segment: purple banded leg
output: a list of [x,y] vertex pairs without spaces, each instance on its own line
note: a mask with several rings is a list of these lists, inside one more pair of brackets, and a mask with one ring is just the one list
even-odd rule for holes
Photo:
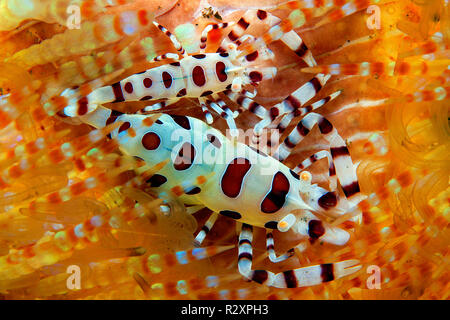
[[238,264],[239,272],[245,277],[250,280],[258,283],[280,288],[292,288],[316,285],[324,282],[328,282],[357,272],[361,267],[358,260],[348,260],[335,263],[323,264],[310,266],[286,271],[276,274],[272,272],[264,270],[252,270],[252,245],[253,233],[252,226],[243,223],[239,237],[239,244],[238,253],[239,251]]
[[200,52],[203,53],[204,53],[206,46],[208,33],[212,30],[218,30],[228,28],[226,27],[234,25],[234,22],[228,23],[229,22],[225,22],[223,23],[216,23],[206,26],[202,32],[200,42]]
[[274,241],[272,233],[270,230],[266,229],[266,247],[270,261],[276,263],[281,262],[293,256],[294,254],[294,250],[293,248],[288,250],[287,252],[277,258],[274,248]]
[[162,109],[170,105],[174,104],[180,100],[180,98],[174,98],[166,100],[165,100],[149,106],[147,106],[137,112],[137,113],[141,114],[145,114],[158,110]]
[[304,170],[310,166],[314,163],[322,159],[327,158],[328,162],[328,168],[329,168],[328,172],[329,184],[330,190],[335,191],[337,188],[336,172],[331,154],[328,150],[322,150],[315,153],[308,158],[304,160],[293,169],[294,172],[297,173]]
[[218,214],[214,212],[213,212],[203,226],[197,235],[194,240],[194,244],[197,246],[200,246],[204,240],[206,236],[212,228],[214,225],[218,217]]
[[314,113],[309,113],[303,118],[280,145],[273,156],[283,162],[295,147],[299,143],[304,139],[317,123],[320,132],[329,143],[331,153],[338,180],[347,198],[355,205],[361,201],[361,197],[359,185],[356,173],[356,167],[353,163],[345,142],[330,122],[320,114]]
[[153,24],[167,36],[172,43],[175,48],[179,53],[185,57],[187,56],[187,54],[185,50],[182,46],[178,39],[177,39],[175,35],[174,35],[163,26],[160,24],[154,21],[153,20]]

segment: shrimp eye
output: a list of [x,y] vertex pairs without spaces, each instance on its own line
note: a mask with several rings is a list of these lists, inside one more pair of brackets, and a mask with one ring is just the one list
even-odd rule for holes
[[310,181],[312,180],[312,176],[310,172],[306,171],[305,171],[300,174],[300,179],[306,182]]

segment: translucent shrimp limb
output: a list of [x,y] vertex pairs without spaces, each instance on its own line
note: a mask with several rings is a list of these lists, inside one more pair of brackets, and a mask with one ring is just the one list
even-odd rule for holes
[[[127,4],[133,5],[133,1],[129,0],[28,0],[24,1],[18,0],[0,0],[0,15],[2,18],[0,21],[0,31],[5,31],[14,29],[27,19],[32,19],[42,21],[48,23],[58,23],[61,25],[66,25],[71,14],[75,14],[79,11],[81,15],[80,19],[91,18],[97,14],[104,12],[109,7],[116,7]],[[175,1],[171,1],[160,6],[156,7],[152,1],[144,0],[134,1],[158,14],[157,16],[166,12],[173,6]]]
[[106,14],[101,16],[95,21],[87,21],[81,24],[80,29],[70,29],[49,39],[45,40],[39,44],[33,45],[16,53],[11,57],[6,60],[19,66],[25,69],[29,69],[34,66],[56,61],[67,56],[86,54],[107,44],[116,42],[126,36],[133,36],[148,28],[155,15],[143,9],[140,9],[132,11],[126,11],[115,14]]
[[423,75],[441,75],[448,67],[450,60],[437,60],[435,61],[417,61],[409,63],[410,62],[392,62],[388,63],[380,62],[368,62],[345,64],[322,65],[311,67],[302,68],[301,71],[311,73],[322,73],[336,75],[359,75],[363,76],[384,75],[390,76]]
[[0,13],[2,17],[0,24],[0,31],[10,30],[18,26],[23,20],[32,19],[48,22],[46,23],[58,23],[64,26],[67,22],[70,11],[68,9],[70,5],[76,5],[81,12],[94,14],[101,11],[107,3],[107,1],[101,0],[89,0],[85,1],[79,0],[74,1],[70,0],[60,0],[56,1],[48,0],[39,1],[33,0],[24,1],[16,0],[0,0]]

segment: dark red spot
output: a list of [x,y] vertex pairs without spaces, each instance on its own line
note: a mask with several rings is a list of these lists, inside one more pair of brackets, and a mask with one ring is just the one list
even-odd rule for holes
[[291,149],[295,148],[296,144],[290,141],[292,140],[289,139],[289,135],[288,138],[287,136],[283,142],[285,145],[287,147]]
[[198,59],[203,59],[207,56],[204,54],[198,54],[191,56],[195,58]]
[[310,241],[313,242],[319,238],[325,233],[325,229],[322,222],[319,220],[311,220],[308,225],[308,233],[310,237]]
[[240,19],[237,24],[243,29],[244,29],[244,30],[248,28],[249,24],[244,18],[240,18]]
[[253,101],[253,102],[250,103],[249,107],[249,111],[253,113],[255,113],[257,108],[260,106],[259,104]]
[[266,223],[265,223],[264,227],[270,229],[277,229],[277,226],[278,222],[276,221],[270,221]]
[[195,149],[193,145],[187,142],[185,142],[180,149],[179,153],[174,161],[174,166],[175,170],[180,171],[186,170],[187,169],[191,167],[195,158]]
[[348,149],[346,146],[340,146],[342,147],[338,147],[330,148],[331,154],[333,159],[343,156],[350,156]]
[[150,150],[154,150],[158,148],[161,142],[161,140],[159,136],[155,133],[151,132],[147,132],[142,138],[142,143],[145,149]]
[[108,125],[116,121],[117,117],[118,116],[113,116],[111,115],[106,121],[105,125]]
[[187,94],[186,89],[187,88],[184,88],[182,89],[178,92],[177,97],[181,97],[186,95]]
[[293,270],[289,270],[284,272],[283,273],[287,289],[288,288],[296,288],[297,286],[297,279],[294,271]]
[[223,210],[219,212],[219,213],[227,217],[237,220],[237,219],[241,219],[242,215],[239,213],[234,211],[228,210]]
[[190,130],[191,128],[189,120],[186,116],[174,115],[170,115],[170,116],[178,125],[187,130]]
[[140,101],[145,101],[153,99],[153,97],[151,96],[145,96],[141,98]]
[[219,81],[224,82],[228,79],[227,74],[225,70],[226,67],[224,63],[222,62],[217,62],[216,65],[216,73],[219,80]]
[[88,99],[86,97],[82,97],[84,98],[79,99],[77,103],[78,103],[78,107],[77,112],[78,115],[83,115],[87,113],[88,109]]
[[255,270],[254,272],[253,270],[252,280],[256,282],[257,283],[262,284],[267,281],[268,277],[268,272],[264,270]]
[[217,148],[221,148],[221,143],[217,137],[211,134],[207,134],[207,138],[208,140],[213,146]]
[[221,188],[225,195],[231,198],[236,198],[240,193],[244,180],[245,176],[252,166],[249,160],[245,158],[236,158],[229,163],[221,180]]
[[150,184],[150,187],[158,187],[167,182],[167,178],[164,176],[159,174],[155,174],[149,178],[146,182]]
[[305,136],[311,131],[303,125],[302,120],[297,126],[297,131],[298,131],[300,135]]
[[263,81],[262,80],[263,76],[262,73],[261,73],[257,71],[252,71],[251,73],[250,71],[249,77],[251,81],[256,83],[257,82]]
[[261,211],[265,213],[273,213],[281,209],[285,202],[286,196],[290,188],[290,184],[287,178],[283,173],[279,171],[275,174],[270,191],[264,199],[261,204]]
[[201,191],[202,190],[198,187],[194,187],[194,188],[187,192],[185,193],[189,195],[194,195],[200,193]]
[[[119,112],[113,109],[109,117],[106,121],[105,125],[108,125],[115,122],[118,116],[122,115],[124,113]],[[111,138],[111,134],[106,135],[110,138]]]
[[333,126],[327,119],[322,117],[319,121],[318,123],[319,129],[322,134],[327,134],[331,132],[333,128]]
[[131,124],[129,122],[125,122],[119,127],[118,132],[119,133],[120,133],[128,129],[129,127],[130,129]]
[[243,259],[246,259],[252,261],[252,254],[251,254],[247,252],[241,252],[243,253],[239,254],[238,258],[238,262],[239,261]]
[[328,282],[334,280],[333,264],[329,263],[331,264],[321,264],[321,277],[323,282]]
[[124,98],[120,83],[121,82],[117,82],[111,85],[113,92],[115,96],[115,100],[112,102],[123,102],[124,100]]
[[214,93],[213,92],[213,91],[207,91],[203,92],[200,96],[202,97],[204,96],[208,96]]
[[295,52],[298,56],[303,57],[306,53],[308,50],[308,49],[304,42],[302,42],[300,46],[295,50]]
[[299,175],[292,170],[290,170],[291,175],[298,180],[300,180],[300,179]]
[[332,162],[329,168],[329,176],[331,177],[336,175],[336,170],[333,162]]
[[257,17],[261,20],[263,20],[267,18],[267,12],[263,10],[258,10],[257,13]]
[[170,65],[175,66],[180,66],[180,62],[172,62],[174,63],[170,63]]
[[247,239],[243,238],[245,239],[241,239],[238,244],[240,246],[244,244],[252,245],[251,244],[251,242]]
[[291,106],[295,109],[296,109],[300,108],[301,104],[299,100],[293,96],[291,95],[290,95],[284,100],[288,101]]
[[206,82],[206,80],[203,68],[199,66],[197,66],[193,68],[192,75],[194,84],[200,87],[204,85]]
[[279,114],[279,110],[278,107],[272,107],[269,112],[270,112],[270,116],[273,121]]
[[133,92],[133,86],[131,82],[127,82],[124,87],[125,91],[130,94]]
[[236,101],[238,104],[242,106],[243,103],[246,98],[245,96],[239,96]]
[[315,90],[316,94],[322,87],[322,85],[316,76],[315,78],[313,78],[310,82],[313,86]]
[[238,36],[234,33],[233,29],[228,35],[228,37],[231,41],[235,42],[234,41],[238,39]]
[[152,80],[149,78],[145,78],[143,81],[143,86],[144,84],[145,88],[150,88],[152,85]]
[[172,76],[167,72],[163,72],[162,74],[162,78],[165,88],[170,88],[172,83]]
[[256,51],[255,51],[247,55],[246,56],[246,60],[250,62],[256,60],[258,56],[258,52]]
[[221,52],[219,55],[222,57],[228,57],[229,55],[229,54],[225,52]]
[[318,199],[318,204],[323,208],[327,210],[337,205],[337,197],[335,193],[333,192],[327,192]]
[[360,188],[358,182],[356,181],[352,183],[351,184],[346,186],[342,186],[343,191],[347,198],[348,198],[354,195],[355,194],[360,192]]

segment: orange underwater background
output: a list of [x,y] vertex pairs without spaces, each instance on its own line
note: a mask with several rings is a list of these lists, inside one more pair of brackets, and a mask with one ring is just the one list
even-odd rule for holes
[[[450,7],[447,0],[351,1],[312,1],[317,7],[307,8],[300,1],[258,0],[239,1],[233,0],[185,1],[117,0],[107,7],[102,0],[32,0],[24,2],[0,0],[0,299],[324,299],[449,299],[450,285],[450,174],[449,80]],[[237,222],[221,216],[203,244],[211,255],[202,260],[190,259],[188,264],[178,264],[176,252],[185,250],[192,255],[194,237],[208,217],[206,209],[191,215],[175,197],[170,204],[170,212],[160,211],[161,200],[142,184],[129,182],[145,180],[134,172],[142,163],[119,151],[117,144],[105,136],[94,143],[87,139],[93,128],[56,116],[62,104],[59,94],[65,89],[77,86],[87,91],[100,80],[110,83],[158,65],[149,61],[157,55],[175,51],[167,37],[151,24],[129,35],[124,32],[117,17],[127,11],[135,12],[140,19],[159,22],[178,37],[189,53],[196,53],[203,28],[211,22],[236,21],[247,11],[263,9],[282,19],[303,13],[307,20],[295,29],[312,52],[319,66],[310,68],[291,50],[278,40],[270,44],[278,71],[275,79],[263,81],[256,89],[256,101],[267,108],[279,102],[319,72],[331,72],[329,65],[340,64],[314,101],[342,89],[340,96],[316,111],[328,118],[346,141],[357,172],[362,192],[377,200],[361,202],[361,218],[353,222],[323,217],[330,224],[338,225],[352,235],[345,246],[299,240],[290,232],[274,232],[275,248],[279,253],[297,245],[294,257],[276,265],[267,258],[264,229],[254,228],[253,268],[276,272],[316,264],[358,259],[363,267],[356,273],[318,286],[283,289],[269,287],[245,280],[239,273],[237,265]],[[285,163],[291,168],[325,146],[318,130],[314,129],[310,136],[299,144]],[[183,99],[166,109],[168,113],[204,118],[196,99]],[[318,161],[311,170],[314,183],[327,187],[327,162]],[[133,113],[145,106],[144,102],[104,104],[121,112]],[[68,28],[68,7],[74,4],[81,10],[80,28]],[[209,33],[207,52],[214,52],[229,29]],[[245,111],[236,120],[237,126],[245,130],[253,127],[259,119]],[[248,35],[263,36],[269,28],[258,21],[250,21]],[[71,265],[80,269],[81,288],[70,288]],[[348,3],[362,7],[347,16],[341,9]],[[100,182],[94,188],[80,188],[90,177]],[[225,133],[226,122],[219,118],[211,125]],[[109,222],[98,227],[90,223],[96,215]],[[371,64],[368,72],[363,71],[365,63]],[[230,102],[232,111],[238,107]]]

